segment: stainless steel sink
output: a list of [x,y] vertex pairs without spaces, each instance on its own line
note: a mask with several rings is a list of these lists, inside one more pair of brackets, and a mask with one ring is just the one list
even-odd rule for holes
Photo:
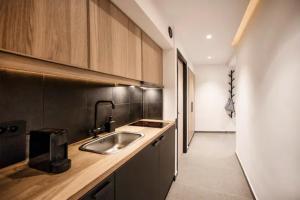
[[114,132],[114,133],[101,137],[92,140],[82,145],[79,149],[83,151],[87,151],[102,154],[111,154],[117,152],[133,143],[144,136],[145,135],[141,133],[121,132]]

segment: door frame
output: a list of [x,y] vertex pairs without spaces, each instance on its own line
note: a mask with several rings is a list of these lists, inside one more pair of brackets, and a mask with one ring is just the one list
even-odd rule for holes
[[[194,84],[193,82],[194,89],[193,87],[194,91],[194,96],[193,107],[193,111],[195,114],[195,86],[196,88],[195,83],[195,73],[190,69],[188,69],[188,75],[187,74],[188,78],[187,82],[188,94],[187,92],[188,100],[187,104],[189,107],[190,102],[189,89],[190,84],[189,86],[191,80],[189,75],[190,75],[189,73],[192,73],[193,75],[193,80]],[[189,141],[189,136],[188,134],[187,137],[188,141],[186,142],[188,143],[187,146],[187,150],[188,150],[193,139],[195,134],[195,130],[193,130],[193,134],[190,140]],[[187,131],[189,135],[189,133],[190,130],[189,127],[190,120],[188,115],[187,127],[188,125]],[[187,112],[190,112],[188,108]],[[186,114],[189,115],[189,113]],[[195,118],[195,115],[194,116]],[[195,124],[195,121],[194,122]]]
[[186,59],[183,56],[181,52],[177,48],[177,64],[176,62],[177,68],[177,81],[176,79],[177,87],[177,116],[176,120],[177,136],[177,172],[178,170],[178,153],[179,155],[178,149],[179,151],[178,144],[178,121],[178,98],[178,60],[180,60],[183,64],[183,106],[183,153],[187,153],[188,145],[187,125],[187,84],[188,76],[187,78],[188,72],[188,68]]

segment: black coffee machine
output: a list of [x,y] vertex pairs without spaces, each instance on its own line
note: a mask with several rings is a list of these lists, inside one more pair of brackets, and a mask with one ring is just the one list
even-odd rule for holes
[[71,167],[71,161],[68,157],[67,131],[63,129],[43,129],[39,130],[30,132],[30,138],[29,161],[29,166],[36,169],[50,173],[59,173],[63,172],[67,170]]

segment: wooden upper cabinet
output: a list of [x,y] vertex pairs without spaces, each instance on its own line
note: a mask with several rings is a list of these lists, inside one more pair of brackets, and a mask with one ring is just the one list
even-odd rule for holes
[[112,48],[112,74],[122,76],[126,76],[128,65],[128,25],[129,21],[128,17],[112,4],[111,5],[111,23],[112,21],[111,28],[112,38],[111,42]]
[[140,28],[135,24],[131,21],[129,21],[129,33],[128,46],[129,44],[128,53],[128,66],[127,77],[130,78],[138,80],[142,80],[142,44],[141,37],[142,32]]
[[124,77],[139,80],[141,79],[141,30],[120,10],[108,0],[90,0],[89,4],[90,10],[90,66],[92,70]]
[[2,50],[50,61],[80,67],[87,68],[88,64],[87,33],[87,5],[85,0],[4,0],[0,0],[0,47]]
[[89,0],[89,7],[90,17],[89,21],[90,33],[90,67],[92,70],[99,71],[106,73],[112,73],[112,32],[111,25],[112,27],[111,16],[111,5],[109,1],[105,0]]
[[145,82],[154,84],[162,86],[163,84],[163,54],[162,50],[147,34],[143,33],[142,34],[142,78]]

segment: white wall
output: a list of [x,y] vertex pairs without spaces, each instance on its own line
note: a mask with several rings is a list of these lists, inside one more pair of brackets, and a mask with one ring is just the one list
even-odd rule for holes
[[163,73],[164,91],[163,96],[164,100],[163,109],[163,119],[168,120],[175,120],[177,117],[177,49],[178,49],[186,60],[187,61],[187,65],[194,73],[194,68],[193,64],[186,53],[183,46],[181,44],[176,37],[176,33],[174,36],[174,48],[166,50],[164,50],[163,59]]
[[184,46],[183,46],[181,41],[178,38],[176,34],[176,30],[174,27],[175,35],[175,43],[174,45],[176,50],[177,48],[185,59],[186,59],[188,68],[192,71],[194,72],[194,67],[193,63],[192,63],[190,58],[186,51]]
[[171,49],[169,50],[164,50],[163,55],[163,77],[164,75],[163,81],[164,85],[163,96],[163,119],[170,120],[175,120],[177,116],[177,82],[176,84],[177,78],[177,74],[176,61],[177,63],[176,55],[176,51],[175,49]]
[[260,4],[237,51],[238,80],[237,113],[237,153],[256,196],[258,200],[293,200],[300,199],[300,102],[300,0],[263,0]]
[[236,120],[230,118],[227,114],[224,108],[227,102],[229,95],[229,84],[228,86],[229,79],[228,75],[230,68],[224,65],[202,65],[195,67],[196,85],[195,110],[196,131],[235,131],[235,126],[234,121]]

